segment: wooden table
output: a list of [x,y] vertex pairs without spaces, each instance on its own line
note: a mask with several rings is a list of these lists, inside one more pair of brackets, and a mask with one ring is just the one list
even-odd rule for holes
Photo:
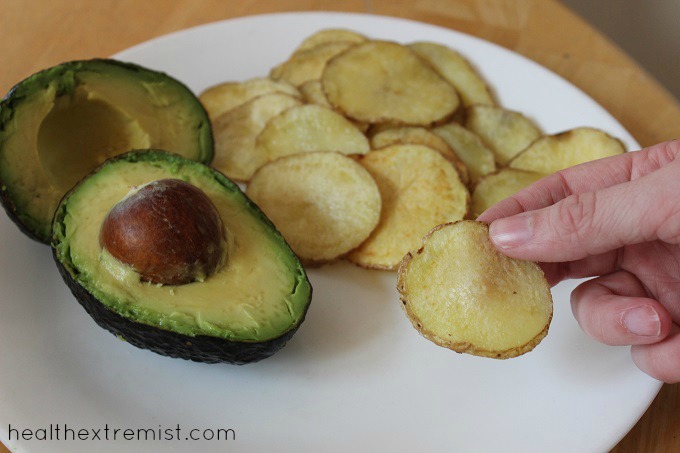
[[[0,0],[0,57],[3,64],[0,73],[0,92],[4,93],[15,83],[37,70],[68,60],[110,55],[145,40],[188,27],[222,19],[272,12],[318,10],[370,13],[402,17],[455,29],[494,42],[536,61],[574,83],[608,110],[643,146],[680,137],[680,105],[655,80],[608,40],[555,0],[351,0],[67,0]],[[680,385],[665,385],[645,415],[613,451],[618,452],[680,452]],[[7,453],[6,449],[0,445],[0,453]]]

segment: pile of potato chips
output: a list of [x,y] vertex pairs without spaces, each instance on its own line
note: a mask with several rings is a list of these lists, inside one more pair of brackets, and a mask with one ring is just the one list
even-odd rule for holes
[[396,270],[405,254],[419,247],[422,239],[434,226],[463,219],[474,219],[487,208],[546,175],[575,164],[624,152],[623,143],[598,130],[584,127],[554,135],[544,135],[534,122],[520,113],[498,106],[487,84],[463,56],[451,48],[431,42],[418,42],[407,45],[372,39],[347,29],[324,29],[305,39],[286,61],[272,68],[268,77],[222,83],[205,90],[200,97],[212,121],[217,146],[213,166],[232,179],[247,184],[246,192],[275,224],[297,254],[306,264],[319,264],[342,258],[367,268]]

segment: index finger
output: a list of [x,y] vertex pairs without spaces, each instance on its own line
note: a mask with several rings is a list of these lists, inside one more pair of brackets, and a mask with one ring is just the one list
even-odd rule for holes
[[478,220],[489,223],[497,219],[550,206],[571,195],[595,191],[618,184],[634,180],[653,172],[676,159],[680,154],[680,139],[654,145],[639,151],[635,151],[582,164],[562,170],[545,177],[514,195],[498,203],[479,216]]

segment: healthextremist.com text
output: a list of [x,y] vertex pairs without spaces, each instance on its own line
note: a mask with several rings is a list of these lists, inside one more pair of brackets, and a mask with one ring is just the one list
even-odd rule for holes
[[170,441],[177,440],[196,441],[200,440],[213,441],[234,441],[236,436],[235,429],[217,428],[213,429],[183,428],[178,424],[174,427],[164,427],[160,425],[155,428],[113,428],[106,424],[102,427],[96,428],[70,427],[66,424],[51,424],[47,427],[37,428],[26,428],[14,426],[8,424],[8,441],[24,440],[51,441],[97,440],[110,441],[120,440],[137,441]]

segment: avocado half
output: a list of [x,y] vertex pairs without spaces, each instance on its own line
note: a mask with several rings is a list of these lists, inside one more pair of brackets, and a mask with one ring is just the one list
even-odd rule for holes
[[11,219],[30,237],[44,243],[49,243],[52,216],[59,200],[74,184],[108,158],[134,149],[155,148],[167,150],[209,164],[213,156],[213,138],[208,116],[198,99],[185,85],[168,75],[132,64],[109,59],[94,59],[68,62],[42,71],[30,76],[12,88],[0,104],[0,200]]
[[[78,183],[59,203],[54,217],[51,242],[54,258],[63,278],[79,302],[99,325],[132,344],[167,356],[211,363],[222,362],[241,364],[258,361],[273,354],[286,344],[303,321],[311,300],[312,288],[301,264],[281,235],[257,206],[229,179],[206,165],[162,151],[146,150],[127,153],[110,159]],[[228,251],[226,264],[204,280],[181,285],[160,285],[142,281],[135,270],[112,257],[99,243],[100,228],[109,210],[132,190],[149,182],[167,178],[179,179],[200,188],[215,205],[225,226]]]

